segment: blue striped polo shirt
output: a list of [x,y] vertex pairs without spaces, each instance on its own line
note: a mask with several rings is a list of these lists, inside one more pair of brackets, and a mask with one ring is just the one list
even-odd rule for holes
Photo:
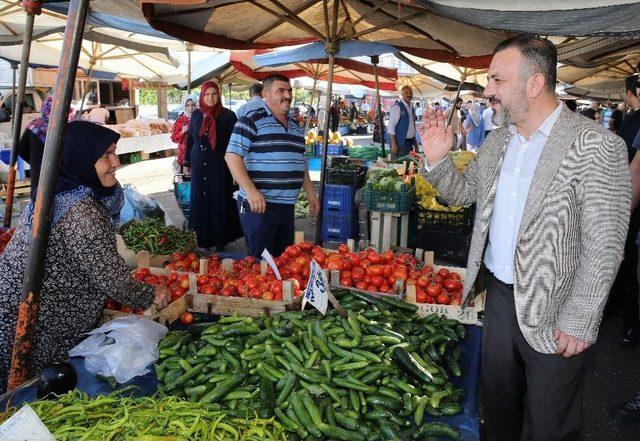
[[[304,137],[302,132],[292,118],[288,119],[287,129],[278,121],[266,105],[250,111],[239,119],[235,126],[226,151],[242,157],[249,175],[258,190],[262,192],[266,201],[271,203],[288,204],[295,204],[303,183],[306,166]],[[245,192],[241,188],[240,196],[246,198]]]

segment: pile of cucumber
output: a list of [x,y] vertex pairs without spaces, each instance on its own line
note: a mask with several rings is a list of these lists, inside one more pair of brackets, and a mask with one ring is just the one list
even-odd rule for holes
[[189,331],[171,332],[160,343],[160,360],[156,366],[160,394],[177,396],[223,409],[238,417],[274,417],[287,429],[289,439],[384,440],[435,439],[459,439],[458,429],[441,422],[425,422],[425,416],[454,415],[461,412],[461,404],[465,391],[454,387],[448,378],[461,375],[459,360],[461,352],[456,343],[465,336],[465,328],[454,320],[448,320],[434,315],[422,318],[417,315],[415,306],[390,298],[378,298],[346,290],[336,290],[334,294],[349,315],[343,318],[333,309],[323,316],[316,311],[288,312],[257,318],[234,316],[220,318],[216,323],[203,323],[192,326]]

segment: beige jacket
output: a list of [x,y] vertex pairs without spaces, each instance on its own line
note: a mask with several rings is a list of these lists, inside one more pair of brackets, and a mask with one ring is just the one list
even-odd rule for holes
[[[514,291],[517,316],[522,333],[532,348],[543,353],[553,353],[556,348],[552,333],[557,328],[570,335],[590,343],[595,342],[607,297],[622,258],[630,214],[631,186],[625,141],[586,118],[576,114],[564,107],[554,126],[541,155],[530,188],[518,234],[514,266]],[[502,159],[511,135],[505,126],[491,132],[466,171],[458,173],[451,159],[447,158],[432,169],[426,176],[448,203],[455,205],[476,204],[476,217],[468,260],[464,302],[470,301],[469,292],[484,270],[482,263]]]

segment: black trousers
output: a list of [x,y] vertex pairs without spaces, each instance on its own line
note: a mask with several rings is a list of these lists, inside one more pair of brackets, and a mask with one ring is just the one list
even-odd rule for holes
[[525,403],[527,404],[531,437],[534,441],[567,441],[579,440],[582,427],[582,403],[584,367],[590,350],[566,359],[560,355],[538,353],[528,344],[521,332],[516,317],[513,290],[491,275],[487,287],[483,334],[482,381],[482,399],[486,441],[521,441]]

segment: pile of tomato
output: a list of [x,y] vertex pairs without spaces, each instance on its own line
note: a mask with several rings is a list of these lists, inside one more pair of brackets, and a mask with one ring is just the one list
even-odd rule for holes
[[[391,250],[380,254],[372,249],[356,252],[350,251],[346,244],[340,244],[336,252],[329,252],[309,241],[287,247],[282,255],[274,258],[282,280],[278,280],[270,266],[262,275],[260,264],[251,256],[233,262],[232,272],[222,268],[220,256],[215,254],[208,257],[208,273],[196,276],[197,292],[203,294],[256,298],[268,300],[283,300],[283,279],[293,281],[294,297],[307,285],[311,261],[315,260],[323,269],[340,271],[340,285],[380,293],[393,293],[398,280],[416,287],[416,302],[460,305],[463,285],[459,274],[445,269],[435,272],[433,267],[429,265],[422,267],[415,257],[408,253],[395,255]],[[189,289],[189,272],[198,272],[200,266],[198,257],[193,253],[174,253],[165,269],[171,271],[168,275],[152,275],[148,269],[140,269],[134,275],[135,279],[151,285],[165,286],[169,289],[172,302],[183,296]]]
[[442,267],[437,273],[432,266],[426,265],[418,272],[412,273],[412,278],[407,280],[407,284],[413,284],[416,288],[416,301],[419,303],[433,303],[449,305],[461,305],[463,285],[460,274]]
[[8,229],[0,234],[0,254],[2,254],[3,253],[5,248],[13,236],[14,232],[14,229]]

